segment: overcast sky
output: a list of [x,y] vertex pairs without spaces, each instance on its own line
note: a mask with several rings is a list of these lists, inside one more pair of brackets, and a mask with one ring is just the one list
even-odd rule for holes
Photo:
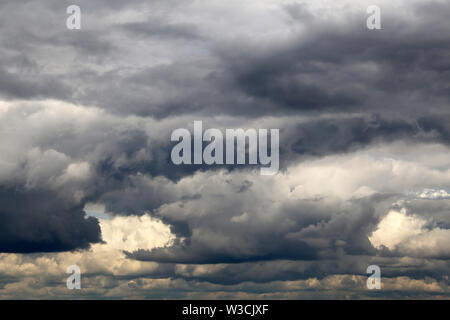
[[[450,2],[443,0],[312,1],[238,0],[113,0],[43,1],[1,0],[0,13],[0,298],[283,298],[287,299],[332,298],[450,298]],[[171,132],[178,128],[192,129],[194,120],[203,120],[203,128],[280,128],[280,173],[263,177],[255,166],[175,166],[170,162]],[[71,265],[81,266],[82,290],[66,289],[66,268]],[[382,290],[367,290],[367,266],[379,265],[382,273]],[[81,6],[81,30],[68,30],[66,8],[73,3]],[[368,30],[366,7],[375,4],[381,8],[382,30]]]

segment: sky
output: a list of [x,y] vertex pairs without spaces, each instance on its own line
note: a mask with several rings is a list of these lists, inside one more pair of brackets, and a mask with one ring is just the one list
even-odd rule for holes
[[[450,19],[450,2],[442,0],[320,0],[316,1],[248,0],[92,0],[1,0],[0,11],[0,299],[448,299],[450,295]],[[263,176],[255,165],[175,165],[170,161],[171,133],[178,128],[193,128],[194,121],[202,121],[204,128],[280,129],[280,171],[275,175]],[[382,289],[370,291],[366,285],[368,265],[380,266]],[[73,264],[81,268],[81,290],[68,290],[66,269]],[[81,7],[81,30],[69,30],[66,25],[68,5]],[[381,8],[381,29],[369,30],[366,25],[370,4]]]

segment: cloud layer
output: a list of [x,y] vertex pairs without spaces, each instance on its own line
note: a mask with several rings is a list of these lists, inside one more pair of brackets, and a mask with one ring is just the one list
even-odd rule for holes
[[[82,30],[68,30],[65,25],[67,1],[3,1],[0,5],[0,225],[0,298],[375,298],[449,298],[449,289],[450,131],[450,69],[449,4],[445,1],[378,1],[382,11],[382,31],[366,29],[368,1],[140,1],[77,1],[82,10]],[[270,177],[261,176],[255,166],[176,166],[170,162],[171,132],[178,128],[192,129],[194,120],[202,120],[205,128],[280,128],[280,173]],[[83,291],[71,292],[64,287],[67,266],[77,263],[83,271]],[[366,268],[373,263],[382,267],[383,290],[374,292],[365,289]]]

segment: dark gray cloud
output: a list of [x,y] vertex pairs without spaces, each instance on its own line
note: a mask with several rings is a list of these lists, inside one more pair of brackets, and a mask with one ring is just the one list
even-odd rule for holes
[[0,194],[0,216],[3,222],[0,228],[0,252],[26,253],[35,252],[46,252],[67,251],[89,247],[91,243],[97,243],[101,241],[100,229],[97,218],[86,217],[82,207],[71,204],[67,199],[61,198],[54,192],[41,190],[33,191],[22,190],[18,188],[2,188]]
[[[358,255],[374,254],[374,250],[367,238],[379,219],[380,213],[376,214],[373,202],[378,202],[378,210],[386,209],[386,204],[381,205],[386,199],[378,196],[372,199],[354,201],[350,206],[343,203],[328,204],[320,199],[315,200],[287,202],[277,210],[269,205],[269,201],[260,199],[261,204],[247,212],[243,200],[257,198],[256,191],[251,191],[246,195],[229,195],[225,193],[223,197],[216,197],[214,205],[208,204],[201,198],[180,207],[171,205],[171,209],[162,208],[154,213],[168,224],[184,224],[186,232],[177,234],[182,241],[170,247],[154,249],[150,251],[140,250],[132,253],[128,253],[128,257],[145,261],[197,264],[226,263],[278,260],[314,260],[341,256],[345,254]],[[234,197],[234,203],[226,205],[226,199]],[[198,217],[198,210],[206,212]],[[180,209],[184,212],[182,217],[179,213]]]
[[[345,25],[310,16],[306,21],[298,12],[308,12],[307,6],[289,5],[284,8],[294,26],[306,24],[310,27],[307,35],[293,33],[284,41],[278,41],[270,47],[240,38],[218,38],[210,35],[194,22],[179,22],[168,12],[172,4],[151,3],[144,21],[117,23],[94,21],[96,15],[121,15],[118,7],[108,1],[108,6],[80,3],[86,13],[85,30],[81,32],[70,32],[64,29],[63,19],[50,8],[39,10],[49,19],[42,19],[43,28],[51,28],[48,33],[28,28],[26,22],[12,22],[16,27],[3,35],[2,42],[8,45],[9,51],[28,49],[27,58],[44,67],[46,60],[35,56],[43,51],[53,50],[61,58],[57,52],[63,50],[79,64],[66,64],[67,72],[51,75],[41,71],[36,80],[45,92],[56,92],[52,84],[45,81],[45,77],[60,78],[70,87],[72,94],[63,96],[70,101],[80,101],[87,105],[94,105],[123,114],[132,113],[157,117],[167,117],[183,114],[224,114],[249,117],[268,115],[331,112],[355,112],[397,114],[422,115],[434,110],[447,112],[442,103],[448,103],[448,62],[449,40],[440,30],[447,26],[445,19],[432,19],[427,10],[415,9],[415,21],[409,21],[386,11],[385,30],[373,32],[364,28],[366,16],[350,17]],[[124,46],[143,44],[156,49],[153,56],[144,56]],[[87,59],[107,68],[107,72],[95,70],[92,65],[81,63]],[[25,95],[10,89],[9,97],[32,97],[36,94]],[[430,5],[436,11],[445,11],[446,5],[438,2]],[[18,6],[20,13],[27,14],[31,21],[37,20],[25,8]],[[4,81],[3,87],[17,87],[13,79]],[[27,74],[15,70],[15,78],[26,78]],[[140,67],[132,69],[127,65],[135,60]],[[142,6],[143,2],[137,1],[127,6]],[[58,8],[64,9],[64,5],[59,3]]]
[[39,76],[37,72],[35,73],[23,74],[19,75],[0,69],[0,91],[5,98],[24,99],[38,99],[47,98],[64,99],[70,97],[70,88],[62,83],[55,77],[50,76],[46,77]]
[[193,24],[183,23],[166,23],[161,20],[156,20],[152,19],[144,22],[139,22],[127,23],[122,26],[124,30],[134,36],[147,38],[156,37],[161,40],[172,41],[172,40],[183,39],[188,41],[201,40],[202,38],[197,27]]

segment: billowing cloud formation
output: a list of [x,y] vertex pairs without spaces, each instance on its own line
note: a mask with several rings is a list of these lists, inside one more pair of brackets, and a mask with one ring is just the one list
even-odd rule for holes
[[[382,30],[366,29],[368,1],[177,1],[77,1],[82,10],[82,30],[68,30],[65,25],[67,1],[3,1],[0,5],[0,212],[0,297],[80,297],[267,298],[448,297],[450,181],[449,43],[449,4],[445,1],[379,1],[382,12]],[[280,173],[264,178],[254,166],[175,166],[170,162],[171,132],[178,128],[192,129],[193,120],[202,120],[205,128],[280,128]],[[85,275],[85,289],[78,293],[68,292],[64,285],[65,270],[69,264],[79,264]],[[372,263],[382,267],[383,293],[365,290],[366,267]],[[103,212],[89,212],[91,206],[103,208]]]
[[380,223],[377,230],[368,238],[376,247],[380,247],[384,246],[392,250],[396,249],[400,250],[400,254],[411,256],[432,257],[436,256],[444,258],[450,254],[450,247],[448,241],[450,234],[448,229],[435,228],[430,230],[425,229],[427,221],[418,217],[412,216],[408,217],[404,208],[401,212],[391,211]]

